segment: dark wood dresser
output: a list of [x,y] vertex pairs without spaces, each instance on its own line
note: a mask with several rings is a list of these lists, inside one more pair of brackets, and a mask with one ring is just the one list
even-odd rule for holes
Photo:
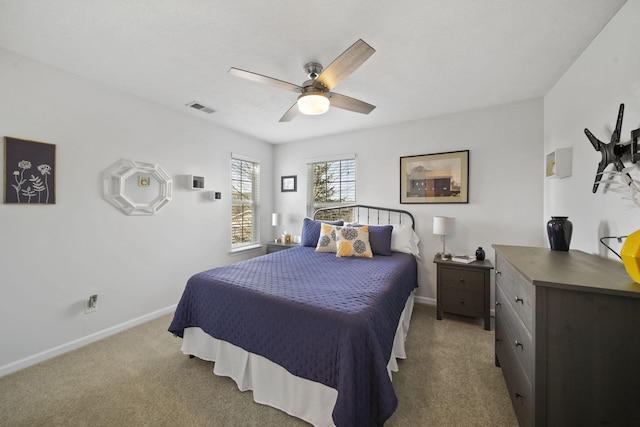
[[575,250],[564,252],[542,248],[493,245],[495,251],[496,299],[496,338],[495,349],[496,365],[501,366],[520,426],[567,426],[640,425],[640,284],[633,283],[621,263]]

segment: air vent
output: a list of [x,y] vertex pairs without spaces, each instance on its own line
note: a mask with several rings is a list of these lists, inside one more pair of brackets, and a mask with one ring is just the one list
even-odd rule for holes
[[195,101],[194,101],[187,104],[185,105],[187,106],[206,113],[210,114],[214,112],[215,112],[215,110],[200,103]]

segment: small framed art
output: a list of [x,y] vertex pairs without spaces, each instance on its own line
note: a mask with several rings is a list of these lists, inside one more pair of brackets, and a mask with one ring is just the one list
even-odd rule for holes
[[297,175],[292,175],[294,176],[282,176],[281,179],[281,192],[296,192],[297,190]]
[[469,203],[469,150],[460,151],[400,157],[400,203],[404,204],[419,203]]

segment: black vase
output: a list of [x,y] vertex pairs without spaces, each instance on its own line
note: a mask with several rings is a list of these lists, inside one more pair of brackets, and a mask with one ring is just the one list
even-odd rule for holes
[[476,250],[475,254],[476,256],[476,260],[477,260],[481,261],[485,259],[485,253],[481,246]]
[[572,223],[568,219],[568,217],[556,216],[552,216],[547,225],[547,231],[551,249],[561,251],[568,251],[569,249],[573,227]]

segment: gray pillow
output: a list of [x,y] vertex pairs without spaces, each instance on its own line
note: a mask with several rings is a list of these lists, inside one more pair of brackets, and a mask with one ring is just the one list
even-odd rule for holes
[[324,223],[332,225],[337,225],[341,226],[345,224],[343,220],[328,222],[330,221],[317,221],[310,218],[305,218],[303,221],[303,226],[301,236],[301,245],[309,247],[316,247],[320,236],[321,228],[321,223],[325,222]]

